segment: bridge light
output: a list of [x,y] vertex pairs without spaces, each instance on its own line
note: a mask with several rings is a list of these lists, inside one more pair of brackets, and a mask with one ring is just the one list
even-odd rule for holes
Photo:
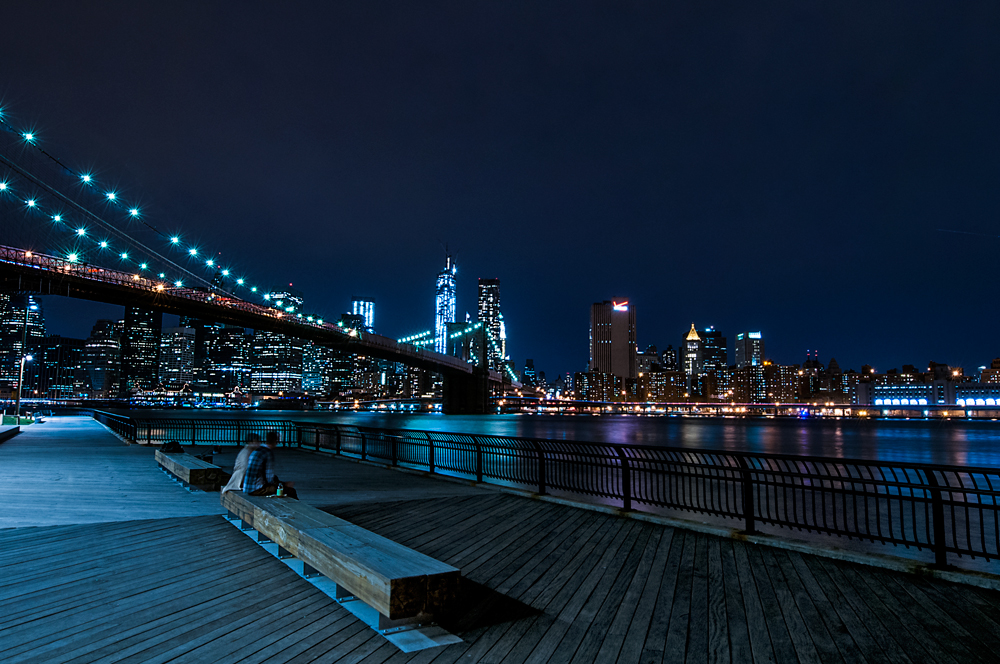
[[139,281],[141,275],[135,274],[134,273],[132,277],[133,281]]
[[126,252],[122,252],[120,255],[121,259],[125,260],[126,259],[128,258],[128,254]]
[[190,250],[189,248],[189,253],[191,256],[195,256],[197,255],[197,251],[195,248],[191,248]]
[[108,200],[112,201],[116,200],[116,196],[115,192],[107,192],[105,196],[109,199]]
[[300,313],[298,314],[297,315],[298,318],[302,318],[302,314]]
[[36,203],[37,202],[33,199],[29,199],[25,202],[27,206],[32,208],[35,207]]
[[319,325],[323,325],[324,323],[323,319],[318,319],[317,322]]
[[133,208],[129,210],[129,212],[130,216],[135,217],[139,216],[139,211],[137,208]]
[[228,269],[224,269],[223,271],[222,269],[222,275],[225,276],[229,276],[229,271]]
[[176,244],[179,243],[179,237],[175,236],[170,238],[172,239],[170,240],[172,244]]
[[307,321],[309,322],[313,322],[313,320],[314,320],[312,316],[307,316]]
[[67,257],[68,261],[72,263],[77,262],[78,258],[78,254],[74,253],[70,253]]
[[24,133],[23,136],[26,141],[31,142],[35,140],[35,138],[34,134],[29,132],[30,133]]
[[148,267],[147,263],[142,263],[140,267],[140,269],[144,270],[148,268]]
[[162,291],[164,290],[164,286],[163,284],[159,284],[156,286],[156,290],[158,291]]
[[108,247],[108,243],[105,241],[101,241],[100,243],[100,247],[102,248],[106,248]]
[[241,278],[240,278],[236,280],[236,282],[238,285],[242,285],[244,284],[244,280]]
[[77,229],[77,235],[82,237],[83,236],[86,234],[86,230],[84,228],[81,228]]
[[92,180],[92,176],[88,174],[85,174],[81,176],[81,180],[85,183],[89,184]]
[[212,259],[208,259],[207,261],[206,259],[206,265],[211,266],[215,265],[214,264],[214,262]]
[[8,186],[6,182],[0,182],[0,191],[6,191],[6,190]]
[[160,272],[158,276],[160,277],[158,278],[164,279],[165,277],[165,273]]
[[57,214],[52,217],[54,222],[61,222],[62,220],[62,216]]
[[264,300],[270,300],[270,296],[269,294],[265,294],[264,296]]
[[257,292],[257,288],[256,287],[252,287],[251,290],[251,292]]
[[179,281],[179,280],[175,282],[175,286],[178,288],[182,287],[182,281]]

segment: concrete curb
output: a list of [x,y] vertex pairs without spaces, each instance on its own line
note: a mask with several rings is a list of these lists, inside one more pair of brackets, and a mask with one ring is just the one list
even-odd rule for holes
[[20,425],[10,425],[10,427],[0,432],[0,443],[10,439],[20,433]]
[[818,546],[807,542],[758,533],[749,534],[737,529],[642,512],[631,511],[627,512],[615,507],[594,504],[553,496],[543,495],[520,489],[472,481],[399,466],[394,466],[338,455],[322,450],[318,451],[302,447],[303,451],[346,460],[356,463],[494,491],[601,513],[714,536],[862,565],[960,584],[1000,591],[1000,575],[957,568],[938,569],[927,563],[885,554],[864,553],[833,547]]

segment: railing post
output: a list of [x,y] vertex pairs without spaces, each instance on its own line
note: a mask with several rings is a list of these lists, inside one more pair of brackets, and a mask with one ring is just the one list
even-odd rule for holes
[[546,483],[546,469],[544,451],[541,445],[536,441],[532,441],[538,456],[538,466],[537,470],[538,480],[538,489],[537,493],[540,495],[545,495],[547,490]]
[[398,466],[398,437],[394,435],[390,435],[391,459],[391,466]]
[[297,444],[298,448],[302,448],[303,430],[301,425],[294,425],[296,430],[297,438]]
[[434,445],[433,440],[429,432],[425,432],[425,435],[428,441],[428,463],[429,471],[432,475],[435,471]]
[[935,556],[935,566],[940,568],[947,567],[947,546],[944,513],[944,507],[941,489],[933,470],[926,470],[925,474],[930,487],[931,503],[933,538],[932,548]]
[[196,445],[196,422],[192,419],[191,428],[191,445]]
[[755,533],[755,523],[754,484],[752,474],[752,470],[746,458],[742,456],[737,456],[736,458],[741,470],[740,470],[743,500],[743,514],[745,522],[744,532],[749,533]]
[[339,425],[335,425],[336,427],[335,446],[335,450],[337,455],[341,455],[341,429]]
[[632,482],[630,465],[627,457],[621,447],[614,447],[620,461],[622,490],[623,494],[623,511],[632,511]]
[[483,482],[483,453],[482,446],[477,439],[474,438],[474,443],[476,451],[476,475],[478,484]]
[[145,427],[146,425],[146,431],[147,445],[151,445],[152,427],[152,422],[146,422]]
[[366,461],[367,457],[367,452],[366,437],[363,431],[358,431],[361,438],[361,459]]

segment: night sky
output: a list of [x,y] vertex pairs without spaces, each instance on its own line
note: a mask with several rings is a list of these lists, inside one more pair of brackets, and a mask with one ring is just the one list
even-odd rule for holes
[[[741,330],[763,330],[768,356],[781,363],[801,363],[808,348],[855,369],[868,362],[880,370],[934,360],[973,369],[1000,355],[996,308],[1000,145],[1000,4],[928,2],[591,2],[57,3],[34,1],[5,4],[0,31],[0,98],[13,123],[34,128],[45,146],[75,166],[91,168],[145,206],[153,222],[216,251],[264,286],[292,283],[305,292],[308,308],[330,318],[347,309],[352,293],[377,298],[377,331],[399,337],[432,327],[434,284],[447,245],[457,253],[460,315],[475,311],[477,277],[500,277],[509,348],[519,370],[529,356],[548,376],[585,369],[591,302],[625,297],[636,307],[639,345],[677,346],[690,325],[718,327],[731,340]],[[47,298],[48,331],[84,337],[96,317],[121,314],[119,308]],[[0,244],[4,230],[22,222],[0,216]]]

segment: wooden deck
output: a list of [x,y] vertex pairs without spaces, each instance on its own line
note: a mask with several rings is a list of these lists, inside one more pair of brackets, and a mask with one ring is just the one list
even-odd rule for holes
[[[1000,593],[734,541],[505,494],[479,491],[421,499],[381,500],[368,494],[354,503],[338,501],[336,515],[461,569],[466,577],[466,605],[446,624],[464,643],[405,655],[216,514],[0,530],[0,659],[6,662],[332,662],[378,664],[393,662],[737,662],[995,662],[1000,651]],[[315,459],[329,473],[387,473],[397,485],[425,479],[326,458]],[[178,496],[194,496],[171,484]]]

